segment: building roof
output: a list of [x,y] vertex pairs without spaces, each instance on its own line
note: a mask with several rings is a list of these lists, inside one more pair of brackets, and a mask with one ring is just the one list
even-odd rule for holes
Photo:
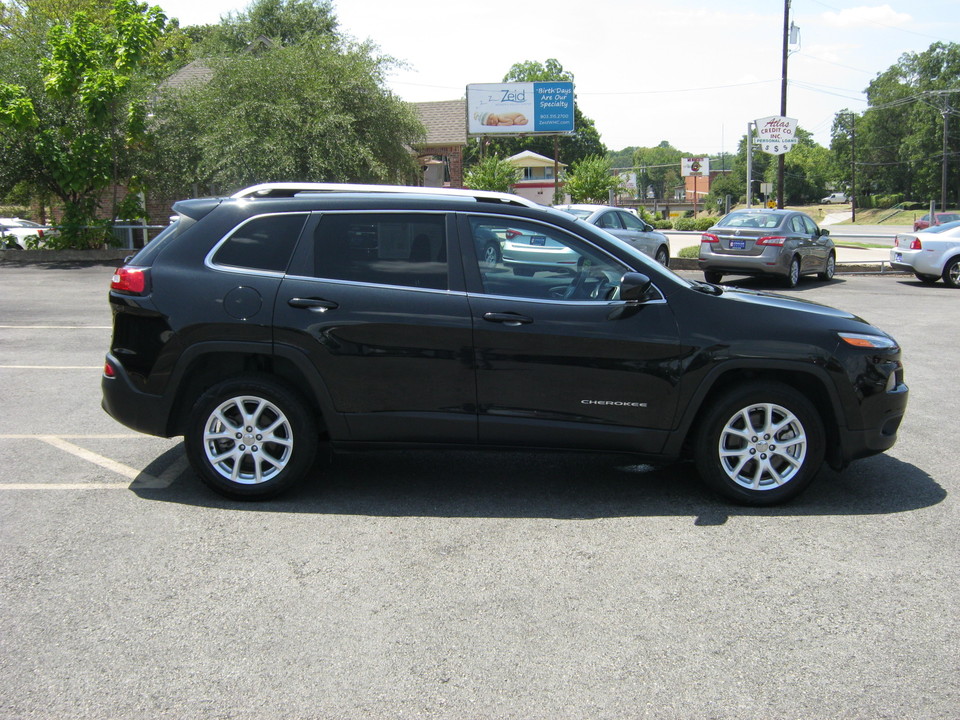
[[[525,150],[506,159],[507,162],[519,167],[553,167],[555,163],[553,159],[528,150]],[[560,167],[565,167],[565,163],[559,163]]]
[[426,136],[425,145],[466,145],[466,102],[463,98],[459,100],[415,103],[414,107],[426,130]]
[[199,59],[189,63],[164,80],[161,84],[161,88],[165,89],[182,90],[195,85],[203,84],[211,80],[215,73],[212,67],[209,65],[207,60]]

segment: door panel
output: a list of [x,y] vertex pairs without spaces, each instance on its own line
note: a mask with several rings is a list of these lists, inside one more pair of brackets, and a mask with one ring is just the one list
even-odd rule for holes
[[475,387],[471,348],[472,334],[469,307],[465,294],[445,289],[449,284],[446,217],[442,214],[327,213],[308,229],[278,293],[275,311],[275,343],[298,348],[307,354],[326,385],[336,411],[344,416],[351,430],[349,439],[367,441],[476,442]]
[[[679,364],[679,334],[671,309],[657,290],[652,289],[645,303],[627,303],[617,300],[620,278],[629,269],[581,239],[556,229],[520,227],[522,231],[547,235],[579,257],[577,275],[539,273],[534,277],[515,277],[504,268],[480,266],[480,291],[469,294],[469,303],[474,326],[480,442],[509,445],[568,446],[657,452],[675,415]],[[489,228],[490,218],[462,225],[465,253],[473,227]],[[466,276],[474,276],[478,269],[471,267]]]

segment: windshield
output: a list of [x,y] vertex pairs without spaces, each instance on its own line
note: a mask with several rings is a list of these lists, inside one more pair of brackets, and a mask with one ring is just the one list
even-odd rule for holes
[[956,220],[954,221],[945,223],[938,225],[932,226],[922,231],[923,233],[932,234],[947,232],[956,228],[960,227],[960,220]]
[[562,210],[562,211],[579,218],[585,218],[589,217],[592,213],[592,211],[580,208],[563,207],[558,209]]

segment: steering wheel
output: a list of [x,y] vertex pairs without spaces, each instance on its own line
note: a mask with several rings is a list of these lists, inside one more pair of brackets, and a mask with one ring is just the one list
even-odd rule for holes
[[615,288],[605,275],[601,274],[596,285],[589,294],[592,299],[606,300],[611,299],[610,296]]
[[562,297],[567,300],[580,298],[588,295],[583,291],[590,272],[585,268],[581,266],[578,270],[576,275],[571,283],[563,292]]

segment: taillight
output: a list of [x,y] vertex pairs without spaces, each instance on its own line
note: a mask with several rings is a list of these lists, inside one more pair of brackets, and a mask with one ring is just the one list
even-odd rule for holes
[[147,287],[147,269],[134,267],[121,267],[116,270],[111,283],[111,289],[120,292],[132,294],[145,294]]
[[922,249],[921,239],[915,238],[911,241],[909,249],[914,250],[918,250]]
[[507,229],[505,232],[506,239],[511,240],[516,237],[522,235],[523,232],[512,229]]
[[703,233],[701,237],[701,243],[712,244],[719,243],[719,237],[711,233]]
[[762,246],[782,246],[787,238],[780,236],[766,236],[759,239],[756,244]]
[[38,238],[42,238],[44,237],[44,233],[43,229],[39,229],[38,228],[37,233]]
[[105,362],[104,365],[103,374],[105,377],[112,378],[116,376],[116,371],[112,365],[108,362]]

